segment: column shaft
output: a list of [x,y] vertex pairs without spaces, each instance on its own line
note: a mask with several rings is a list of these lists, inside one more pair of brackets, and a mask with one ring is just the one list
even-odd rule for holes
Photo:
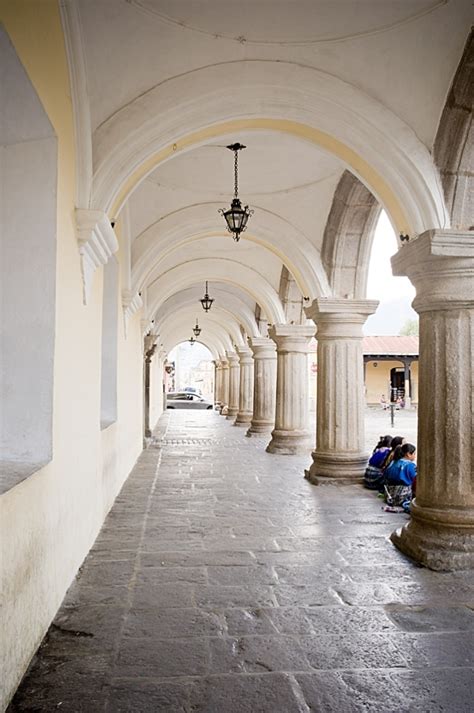
[[254,373],[253,360],[251,352],[248,348],[244,348],[238,347],[237,352],[239,357],[240,367],[239,402],[239,408],[234,426],[249,426],[253,413],[253,387]]
[[274,325],[269,331],[270,336],[277,344],[277,375],[275,421],[275,426],[272,432],[272,438],[266,450],[271,453],[286,454],[293,454],[304,453],[309,449],[311,440],[309,430],[308,375],[308,360],[309,342],[314,333],[314,327],[301,325]]
[[239,409],[239,391],[240,373],[239,358],[235,352],[228,351],[227,356],[229,364],[229,396],[227,414],[227,419],[235,419]]
[[229,364],[226,359],[221,361],[222,369],[222,383],[221,402],[220,415],[226,415],[229,401]]
[[438,570],[448,570],[474,568],[474,461],[473,442],[474,420],[474,234],[440,230],[426,232],[398,252],[391,260],[395,274],[407,274],[418,290],[413,305],[420,316],[418,443],[418,471],[415,500],[412,504],[411,519],[406,526],[392,535],[392,540],[398,548],[426,566]]
[[249,338],[249,344],[253,354],[254,364],[253,414],[251,420],[251,424],[246,434],[249,437],[270,434],[275,422],[276,382],[277,360],[275,343],[270,338]]

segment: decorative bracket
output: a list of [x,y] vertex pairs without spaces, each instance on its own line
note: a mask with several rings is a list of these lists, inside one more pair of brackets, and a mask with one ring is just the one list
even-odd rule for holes
[[77,236],[81,261],[81,266],[83,282],[83,300],[85,305],[89,302],[93,276],[96,269],[106,264],[108,260],[118,249],[118,242],[107,214],[102,211],[85,209],[76,209],[75,213],[76,219]]

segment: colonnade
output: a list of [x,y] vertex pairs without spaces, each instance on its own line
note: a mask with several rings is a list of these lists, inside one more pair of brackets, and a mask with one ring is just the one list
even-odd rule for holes
[[[473,421],[474,393],[474,239],[472,233],[438,230],[426,232],[400,250],[392,260],[394,274],[408,276],[418,291],[413,306],[420,316],[420,334],[417,492],[409,523],[391,536],[395,546],[431,569],[448,570],[474,567],[474,482]],[[303,454],[309,451],[314,440],[309,428],[307,358],[310,340],[317,328],[317,422],[312,462],[305,475],[314,484],[325,482],[361,482],[368,456],[364,448],[364,395],[362,329],[367,318],[376,311],[377,302],[371,300],[316,298],[305,312],[316,326],[277,324],[269,328],[269,337],[249,338],[247,346],[228,353],[216,362],[216,400],[222,405],[222,412],[238,426],[248,426],[247,436],[269,437],[268,453]]]

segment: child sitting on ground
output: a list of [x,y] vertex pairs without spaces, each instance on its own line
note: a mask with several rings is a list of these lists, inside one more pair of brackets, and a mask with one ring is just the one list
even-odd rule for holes
[[364,474],[364,486],[369,489],[374,490],[383,490],[384,475],[383,468],[384,463],[389,453],[392,440],[390,435],[380,436],[379,441],[375,447]]
[[396,447],[393,457],[393,459],[384,472],[386,501],[389,506],[400,506],[407,510],[414,494],[417,473],[415,459],[416,447],[412,444],[406,443]]

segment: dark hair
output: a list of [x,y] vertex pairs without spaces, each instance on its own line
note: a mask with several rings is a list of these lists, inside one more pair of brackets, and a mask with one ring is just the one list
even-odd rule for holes
[[405,457],[406,455],[415,453],[416,449],[415,445],[408,443],[401,445],[397,445],[394,452],[393,459],[395,462]]
[[380,436],[379,441],[375,447],[374,451],[375,450],[385,447],[391,447],[392,437],[391,435],[386,435],[384,436]]
[[400,436],[397,436],[393,437],[390,444],[393,451],[399,446],[402,445],[403,441],[404,441],[404,437]]

